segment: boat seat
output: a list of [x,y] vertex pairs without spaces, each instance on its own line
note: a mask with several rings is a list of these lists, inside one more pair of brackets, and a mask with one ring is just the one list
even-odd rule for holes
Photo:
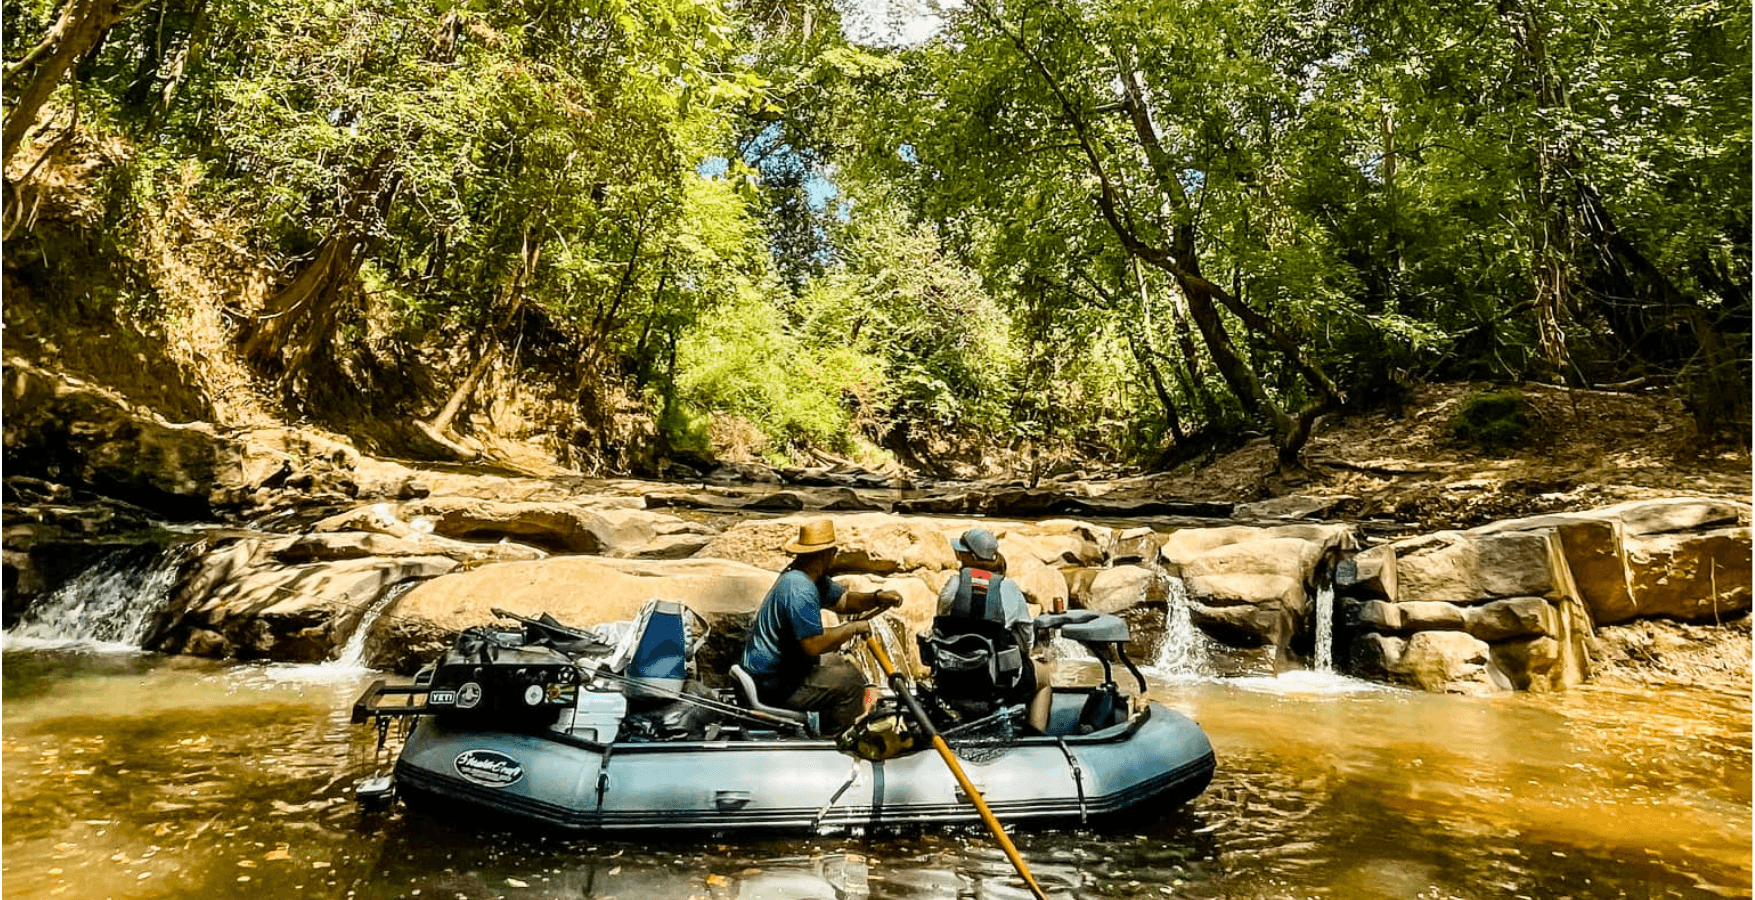
[[753,711],[781,719],[796,726],[797,730],[810,737],[819,736],[819,721],[817,713],[794,710],[766,705],[760,701],[753,677],[740,665],[734,663],[729,669],[736,688],[736,693],[741,705]]

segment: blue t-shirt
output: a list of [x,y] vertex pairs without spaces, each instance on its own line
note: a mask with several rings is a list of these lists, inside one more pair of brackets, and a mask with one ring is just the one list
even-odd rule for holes
[[815,658],[806,653],[800,645],[800,640],[824,633],[821,616],[822,609],[834,606],[847,589],[826,577],[814,582],[803,572],[791,568],[782,574],[764,598],[753,623],[740,660],[741,666],[753,676],[765,695],[771,698],[784,698],[801,685],[815,664]]

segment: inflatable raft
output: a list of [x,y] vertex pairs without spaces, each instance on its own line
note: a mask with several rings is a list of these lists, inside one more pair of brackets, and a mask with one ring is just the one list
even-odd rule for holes
[[[608,661],[542,638],[540,623],[525,618],[526,630],[460,644],[408,685],[372,684],[354,705],[355,722],[377,721],[381,740],[391,719],[413,718],[391,773],[366,780],[361,799],[401,798],[412,806],[443,809],[447,818],[482,813],[562,830],[611,832],[872,829],[981,822],[942,759],[929,749],[881,742],[817,737],[805,716],[762,706],[741,689],[717,692],[683,684],[678,650],[644,638]],[[1134,810],[1161,812],[1199,795],[1214,774],[1215,757],[1204,731],[1189,718],[1158,703],[1134,703],[1115,689],[1106,655],[1104,685],[1057,689],[1046,734],[1014,730],[1021,707],[940,729],[963,760],[961,767],[997,817],[1007,823],[1090,822]],[[1086,616],[1080,622],[1060,622],[1071,636],[1098,650],[1127,638],[1120,619]],[[566,638],[581,634],[550,623]]]

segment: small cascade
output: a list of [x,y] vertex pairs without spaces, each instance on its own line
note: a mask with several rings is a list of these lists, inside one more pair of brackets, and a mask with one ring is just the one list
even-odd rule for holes
[[[895,616],[883,615],[873,619],[872,635],[876,637],[898,672],[911,677],[919,654],[911,646],[910,633],[905,623]],[[866,651],[863,639],[845,645],[844,649],[850,662],[864,674],[869,684],[887,688],[887,679],[870,653]]]
[[366,647],[372,627],[385,611],[420,582],[416,579],[393,584],[362,614],[347,640],[333,659],[323,665],[345,669],[363,669]]
[[1090,651],[1082,645],[1061,635],[1057,630],[1053,639],[1049,645],[1049,659],[1054,660],[1066,660],[1073,661],[1080,660],[1095,661],[1096,657],[1092,655]]
[[1329,580],[1324,582],[1317,590],[1315,609],[1315,627],[1314,670],[1320,673],[1333,674],[1335,670],[1333,658],[1333,642],[1334,606],[1335,592],[1333,582]]
[[1182,580],[1160,570],[1157,574],[1166,590],[1166,615],[1163,639],[1152,667],[1165,675],[1186,678],[1203,677],[1211,674],[1208,667],[1207,638],[1193,623],[1186,587]]
[[159,614],[168,606],[183,567],[197,549],[199,543],[186,543],[167,547],[155,545],[134,546],[110,552],[49,595],[32,604],[14,627],[6,632],[7,642],[20,641],[104,644],[136,648],[146,639]]

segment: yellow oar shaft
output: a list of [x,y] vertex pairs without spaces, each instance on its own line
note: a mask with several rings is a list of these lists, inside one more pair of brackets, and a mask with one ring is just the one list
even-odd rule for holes
[[892,688],[909,708],[920,726],[930,738],[932,744],[1014,867],[1038,900],[1047,900],[1047,895],[1034,878],[1026,863],[976,787],[965,774],[954,753],[932,724],[913,696],[906,691],[906,687],[881,643],[876,637],[868,633],[865,639],[866,646],[890,682]]

